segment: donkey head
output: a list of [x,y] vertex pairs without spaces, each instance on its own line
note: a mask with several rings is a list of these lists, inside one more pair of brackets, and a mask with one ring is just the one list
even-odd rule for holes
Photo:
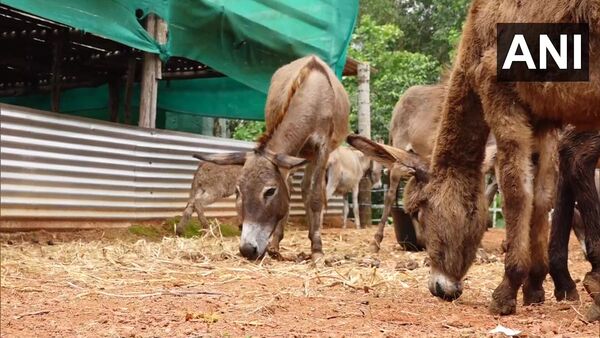
[[[479,215],[485,215],[485,203],[481,203],[469,211],[457,208],[453,201],[465,197],[456,194],[453,186],[434,185],[434,178],[430,175],[427,164],[418,155],[403,150],[377,143],[358,135],[350,135],[347,139],[348,143],[361,151],[369,157],[384,164],[389,168],[399,169],[405,175],[412,176],[406,186],[404,194],[404,209],[416,221],[419,232],[423,235],[428,254],[431,261],[431,270],[429,288],[432,294],[445,299],[456,299],[462,292],[462,279],[473,261],[480,238],[478,231],[471,231],[470,224],[484,224],[486,219],[479,219]],[[471,190],[470,195],[475,195]]]
[[285,219],[289,212],[290,196],[290,189],[287,178],[291,170],[297,168],[306,163],[305,159],[295,157],[283,154],[275,154],[266,149],[249,152],[203,155],[195,155],[198,159],[219,164],[232,164],[243,165],[242,173],[237,181],[236,190],[236,208],[242,223],[242,231],[239,249],[241,254],[248,259],[254,260],[262,257],[266,251],[272,234],[279,223]]

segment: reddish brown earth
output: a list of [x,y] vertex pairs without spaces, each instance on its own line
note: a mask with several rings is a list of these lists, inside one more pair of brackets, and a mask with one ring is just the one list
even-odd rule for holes
[[[426,253],[405,253],[393,241],[392,231],[389,227],[380,254],[371,254],[365,251],[375,229],[359,230],[325,229],[323,233],[327,262],[316,267],[305,261],[275,261],[268,258],[258,263],[245,261],[236,255],[237,238],[206,237],[201,239],[174,239],[147,240],[121,231],[102,232],[2,234],[1,239],[1,337],[179,337],[220,336],[484,336],[498,324],[522,331],[524,336],[600,336],[600,325],[585,322],[582,315],[591,301],[579,282],[590,268],[575,241],[570,248],[570,267],[583,301],[557,303],[552,296],[553,287],[549,277],[546,283],[546,303],[538,306],[519,306],[516,315],[505,317],[491,316],[486,308],[492,292],[500,280],[503,269],[500,245],[505,233],[494,229],[486,234],[478,260],[467,275],[464,294],[456,302],[446,302],[431,296],[426,287],[427,276]],[[284,256],[295,257],[309,250],[307,235],[304,230],[288,230],[282,243]]]

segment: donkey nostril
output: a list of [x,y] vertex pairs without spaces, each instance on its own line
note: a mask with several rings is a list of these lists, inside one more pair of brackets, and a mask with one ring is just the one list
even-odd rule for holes
[[245,257],[248,259],[256,259],[257,257],[258,250],[256,246],[248,243],[246,243],[240,246],[240,253]]
[[439,282],[436,282],[435,285],[435,295],[442,297],[445,293],[442,287]]

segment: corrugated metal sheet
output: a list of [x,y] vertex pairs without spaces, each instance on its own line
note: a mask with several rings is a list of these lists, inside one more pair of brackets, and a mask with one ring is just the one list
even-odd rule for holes
[[[240,151],[252,149],[253,143],[160,130],[152,130],[46,112],[2,104],[0,108],[1,138],[0,142],[1,164],[0,184],[1,196],[0,203],[2,220],[32,219],[65,220],[136,220],[165,218],[179,215],[186,204],[193,175],[198,163],[191,155],[197,153]],[[207,208],[207,217],[235,217],[234,199],[230,197],[217,202]],[[300,193],[301,171],[294,176],[295,191],[292,196],[291,215],[302,215],[304,211]],[[330,200],[328,214],[341,214],[341,200]]]

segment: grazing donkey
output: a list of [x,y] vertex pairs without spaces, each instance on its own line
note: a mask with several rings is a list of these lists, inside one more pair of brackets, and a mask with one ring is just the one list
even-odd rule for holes
[[372,161],[365,156],[359,151],[354,150],[347,147],[339,147],[331,153],[327,164],[326,183],[327,200],[336,195],[344,196],[343,223],[343,228],[346,228],[346,222],[349,209],[348,200],[344,197],[347,193],[352,192],[353,210],[357,230],[361,228],[359,213],[358,197],[360,180],[366,175],[369,175],[374,188],[381,188],[382,165],[376,161]]
[[573,128],[567,128],[560,142],[559,155],[559,176],[557,190],[557,200],[552,219],[552,225],[549,250],[550,262],[550,273],[553,279],[555,286],[554,294],[557,300],[579,300],[579,296],[574,282],[571,277],[567,266],[569,237],[572,223],[579,240],[584,243],[583,248],[586,256],[592,265],[592,271],[586,275],[583,284],[594,300],[594,305],[588,310],[587,319],[591,321],[600,319],[600,285],[596,282],[600,280],[600,240],[600,204],[598,188],[595,184],[595,171],[600,155],[600,132],[578,132]]
[[[402,149],[420,156],[424,162],[429,163],[433,150],[436,133],[438,127],[446,89],[446,83],[432,85],[419,85],[408,88],[394,107],[390,124],[389,141],[393,147]],[[384,230],[393,205],[396,199],[400,181],[409,178],[410,174],[400,166],[396,166],[389,169],[390,185],[384,200],[384,211],[369,249],[373,252],[378,252],[384,235]],[[494,167],[496,148],[494,136],[490,135],[486,149],[486,156],[484,161],[483,172],[488,174]],[[493,182],[488,187],[486,195],[490,205],[497,191],[497,184]],[[417,237],[420,237],[419,227],[416,226]]]
[[242,166],[238,165],[217,165],[212,163],[200,162],[196,171],[192,182],[189,200],[184,210],[180,221],[176,227],[176,232],[179,236],[183,234],[185,227],[194,211],[196,211],[200,223],[202,227],[208,227],[208,221],[204,215],[204,208],[221,198],[233,195],[235,191],[236,182],[242,170]]
[[283,66],[275,72],[272,78],[265,109],[266,132],[259,138],[257,148],[251,153],[216,154],[198,156],[203,160],[220,164],[235,164],[244,165],[236,187],[238,212],[242,222],[240,251],[243,256],[253,260],[263,256],[267,250],[277,257],[284,226],[289,215],[290,189],[286,182],[290,171],[308,162],[304,175],[302,191],[308,223],[310,227],[309,234],[313,261],[322,257],[321,225],[323,208],[325,204],[325,170],[330,153],[340,145],[348,133],[349,99],[341,83],[325,63],[316,56],[307,56]]
[[[574,211],[574,214],[572,223],[572,227],[577,238],[581,246],[582,250],[587,258],[587,251],[585,241],[585,226],[583,222],[581,214],[576,207]],[[600,161],[597,162],[595,173],[595,184],[598,196],[600,197]]]
[[[384,147],[355,136],[349,138],[349,143],[365,152],[402,166],[415,176],[407,183],[404,200],[405,210],[416,217],[424,230],[424,236],[431,266],[429,289],[433,295],[450,300],[462,294],[462,280],[473,262],[477,248],[486,229],[487,215],[482,168],[486,141],[491,128],[497,143],[498,183],[504,198],[503,212],[506,221],[507,243],[504,278],[492,295],[490,312],[503,315],[515,313],[518,290],[523,286],[524,304],[544,302],[543,282],[548,272],[548,216],[554,195],[556,144],[556,128],[568,123],[590,130],[600,130],[600,2],[585,0],[547,0],[542,7],[537,2],[505,0],[473,0],[463,30],[457,56],[449,82],[431,162],[428,166],[403,149]],[[498,82],[496,75],[496,30],[498,22],[589,23],[589,82]],[[586,238],[593,271],[586,276],[585,283],[588,290],[600,290],[600,254],[592,248],[600,248],[600,232],[592,232],[592,236]],[[539,150],[535,172],[532,163],[532,157],[535,147]]]

